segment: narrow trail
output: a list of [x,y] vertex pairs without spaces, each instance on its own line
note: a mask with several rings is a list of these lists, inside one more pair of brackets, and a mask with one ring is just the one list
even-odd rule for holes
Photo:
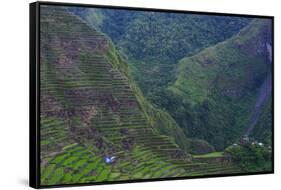
[[[254,128],[262,111],[263,106],[264,106],[271,94],[272,90],[272,78],[271,74],[269,74],[264,81],[260,89],[258,98],[257,99],[254,109],[250,117],[250,124],[246,131],[245,136],[249,136],[251,132]],[[268,58],[270,62],[271,65],[272,63],[272,48],[270,44],[268,43],[266,43],[266,48],[268,52]]]

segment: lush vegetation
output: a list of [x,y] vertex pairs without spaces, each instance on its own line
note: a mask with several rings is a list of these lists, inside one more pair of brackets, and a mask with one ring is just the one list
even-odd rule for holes
[[[270,26],[270,22],[256,20],[238,34],[232,38],[215,46],[208,48],[194,56],[180,60],[178,71],[179,73],[176,82],[168,88],[174,95],[169,95],[170,99],[175,99],[174,97],[178,96],[177,101],[173,101],[174,106],[179,105],[183,106],[182,110],[186,110],[184,116],[178,116],[181,118],[176,118],[180,126],[188,128],[188,135],[206,140],[213,145],[219,150],[223,150],[227,146],[238,140],[245,131],[247,127],[251,125],[251,116],[253,112],[258,113],[265,107],[260,106],[256,108],[256,101],[260,101],[260,97],[268,97],[263,99],[262,105],[271,101],[269,96],[272,90],[263,87],[270,84],[263,85],[271,74],[271,65],[270,61],[267,57],[268,53],[265,46],[259,47],[258,44],[272,43],[269,39],[263,36],[269,35],[267,30]],[[250,41],[254,41],[254,44],[249,45]],[[267,121],[267,125],[271,126],[270,121]]]
[[[230,37],[237,32],[251,21],[251,19],[245,18],[239,18],[214,16],[212,17],[202,15],[190,14],[178,14],[172,13],[150,12],[127,11],[121,10],[112,10],[108,9],[100,10],[94,9],[92,12],[100,11],[103,16],[103,21],[100,28],[103,32],[110,36],[117,45],[125,51],[126,55],[142,61],[152,61],[162,63],[167,63],[171,64],[175,63],[180,59],[186,56],[191,55],[207,47]],[[89,13],[86,15],[91,15],[94,13]]]
[[[258,141],[263,142],[268,145],[271,145],[272,143],[272,131],[271,129],[273,124],[272,123],[272,101],[268,101],[265,106],[260,115],[260,117],[255,127],[250,136],[256,138]],[[270,99],[272,98],[271,96]]]
[[194,155],[194,158],[211,158],[223,156],[224,153],[222,152],[214,152],[210,153],[201,155]]
[[[202,139],[209,141],[217,132],[222,133],[217,130],[211,133],[207,127],[208,121],[206,114],[210,109],[220,109],[224,111],[219,105],[214,108],[209,108],[211,103],[207,101],[201,106],[193,106],[189,101],[183,100],[181,96],[170,91],[166,88],[172,85],[178,76],[177,62],[184,57],[193,55],[205,48],[211,46],[236,34],[239,30],[247,25],[253,19],[238,17],[223,17],[217,16],[211,17],[202,15],[190,14],[177,14],[171,13],[167,14],[159,12],[144,12],[104,9],[89,9],[83,12],[84,17],[72,10],[76,14],[83,18],[98,14],[103,18],[102,23],[97,27],[84,19],[89,24],[97,28],[108,35],[118,47],[119,51],[124,53],[129,62],[129,70],[146,98],[149,102],[153,103],[156,108],[166,111],[176,120],[178,125],[183,129],[185,136]],[[222,137],[216,134],[216,139],[210,142],[221,150],[236,139],[232,138],[227,142],[222,142]],[[242,130],[240,126],[240,130],[229,131],[230,134],[234,132],[234,137],[240,136]],[[206,143],[204,142],[207,152],[213,149]],[[205,92],[197,92],[198,97],[203,96]],[[227,114],[230,115],[236,114],[233,112]],[[225,126],[220,126],[222,131]],[[193,146],[189,146],[191,150]]]
[[[126,56],[130,65],[131,71],[136,82],[148,100],[156,105],[161,106],[161,101],[166,101],[159,95],[163,92],[169,83],[174,82],[176,75],[176,65],[179,60],[187,56],[194,55],[203,49],[226,39],[232,36],[249,23],[253,19],[240,17],[225,17],[215,16],[211,17],[203,15],[189,14],[182,14],[155,12],[145,12],[121,10],[103,9],[89,9],[82,11],[84,13],[77,13],[80,8],[75,8],[70,10],[72,11],[83,19],[89,24],[96,27],[92,19],[89,23],[87,17],[98,17],[93,15],[102,15],[102,23],[97,28],[110,37],[117,46]],[[100,18],[97,22],[100,23]]]
[[[230,147],[224,152],[224,148],[237,141],[244,132],[247,121],[253,121],[256,125],[251,134],[270,145],[270,132],[265,132],[271,125],[271,102],[262,98],[257,114],[250,114],[263,87],[259,84],[271,75],[266,51],[259,45],[265,42],[270,44],[266,21],[256,21],[241,31],[252,19],[174,14],[152,13],[129,11],[114,11],[107,9],[72,8],[41,6],[41,28],[40,86],[41,104],[40,116],[41,154],[41,185],[64,184],[139,179],[238,173],[250,171],[269,171],[269,149],[260,150],[260,146],[250,151],[241,146],[238,151]],[[254,163],[254,156],[258,156],[258,162]],[[183,56],[191,56],[179,61]],[[261,168],[263,162],[267,167]],[[234,163],[228,158],[233,157]],[[251,48],[245,45],[251,43]],[[244,159],[245,154],[248,160]]]
[[259,145],[255,143],[251,144],[243,145],[240,145],[228,147],[225,152],[231,155],[233,160],[239,164],[244,170],[250,172],[254,172],[271,171],[272,167],[272,164],[271,149],[263,145]]

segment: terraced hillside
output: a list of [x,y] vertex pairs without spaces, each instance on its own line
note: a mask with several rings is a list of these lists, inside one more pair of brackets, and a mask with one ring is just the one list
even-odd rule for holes
[[[130,78],[127,66],[115,49],[111,41],[105,36],[89,26],[77,17],[66,11],[64,7],[52,6],[41,6],[40,30],[41,34],[40,65],[40,80],[41,112],[40,119],[41,125],[40,134],[41,140],[40,144],[41,154],[41,185],[66,184],[137,179],[158,178],[242,172],[236,165],[229,161],[229,157],[222,155],[214,157],[193,157],[182,149],[176,142],[174,138],[159,134],[162,125],[164,130],[169,124],[174,122],[170,116],[158,111],[146,102],[144,97]],[[159,118],[161,115],[166,118],[161,126],[156,126],[153,114]]]
[[[213,144],[207,136],[214,136],[205,130],[203,134],[200,130],[204,124],[199,121],[194,121],[194,111],[202,115],[199,117],[204,117],[204,109],[198,108],[190,108],[190,100],[184,100],[170,92],[167,87],[172,85],[177,80],[179,61],[185,57],[189,57],[197,54],[206,48],[211,47],[230,38],[238,33],[251,22],[254,18],[239,16],[227,16],[192,14],[181,14],[172,12],[146,11],[97,8],[93,8],[69,7],[68,9],[87,23],[92,26],[98,29],[110,37],[126,58],[129,65],[131,74],[147,100],[156,107],[167,112],[176,122],[180,128],[185,140],[178,140],[180,143],[189,141],[189,145],[184,145],[186,150],[193,153],[206,153],[210,152],[215,148],[222,149],[234,142],[232,138],[230,143],[220,146]],[[186,139],[194,139],[194,137],[201,139],[196,143]],[[202,149],[197,148],[202,146]]]

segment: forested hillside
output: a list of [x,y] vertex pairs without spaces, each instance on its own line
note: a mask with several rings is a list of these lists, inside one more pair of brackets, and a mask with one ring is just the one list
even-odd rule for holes
[[[183,129],[188,136],[188,127],[189,123],[184,121],[181,122],[182,118],[189,118],[184,115],[190,111],[179,105],[174,101],[180,101],[180,105],[184,104],[176,97],[168,98],[172,95],[166,88],[176,80],[178,63],[181,58],[191,56],[207,47],[229,38],[237,33],[251,22],[252,18],[239,17],[217,16],[209,17],[208,15],[182,14],[154,12],[144,12],[108,9],[91,9],[71,8],[70,11],[76,14],[90,25],[107,34],[115,42],[123,57],[128,61],[130,68],[129,70],[148,101],[160,109],[168,111]],[[189,137],[194,138],[194,130]],[[200,138],[203,136],[195,137]]]
[[251,20],[250,18],[236,17],[226,17],[216,16],[210,17],[206,15],[165,13],[161,12],[147,12],[107,9],[93,9],[71,8],[70,10],[79,16],[89,24],[97,28],[109,36],[113,41],[122,51],[127,58],[135,79],[145,96],[156,105],[160,105],[165,100],[161,98],[162,91],[169,83],[175,81],[175,72],[177,62],[184,57],[192,55],[209,46],[213,45],[230,37],[238,32],[242,28],[248,24]]
[[[259,118],[263,117],[262,121],[267,123],[263,123],[264,131],[268,136],[267,140],[264,133],[263,141],[267,141],[271,138],[270,132],[272,124],[266,118],[270,109],[271,101],[271,80],[272,76],[271,69],[271,55],[266,46],[271,46],[271,21],[264,19],[255,20],[248,26],[240,31],[237,35],[230,39],[209,48],[193,56],[181,60],[179,64],[177,81],[168,88],[172,93],[170,99],[177,99],[172,96],[178,97],[183,104],[187,114],[177,119],[182,127],[184,124],[188,129],[190,136],[201,138],[206,140],[219,149],[222,149],[234,142],[244,134],[251,135],[247,129],[255,126]],[[173,113],[172,109],[169,113]]]
[[[223,160],[228,158],[220,154],[215,157],[193,157],[186,151],[191,148],[200,150],[204,142],[189,140],[184,136],[182,130],[170,116],[163,111],[156,109],[146,101],[141,92],[131,79],[126,62],[121,57],[111,41],[106,36],[90,27],[75,16],[68,12],[64,8],[44,6],[41,10],[41,63],[40,67],[41,95],[41,181],[41,185],[64,184],[117,180],[140,179],[182,176],[190,176],[208,174],[236,173],[242,171],[238,166],[232,163],[223,164]],[[169,132],[169,136],[162,135]],[[211,160],[212,164],[206,165]],[[220,158],[221,162],[215,159]]]
[[[225,17],[201,15],[146,12],[52,6],[40,6],[40,17],[40,131],[41,185],[47,185],[130,180],[229,174],[271,170],[271,129],[272,119],[271,84],[272,80],[271,66],[272,58],[271,23],[266,19],[253,19],[237,17]],[[262,146],[256,141],[252,143],[252,138],[264,142]],[[251,138],[242,141],[244,135]]]
[[[210,127],[206,112],[211,112],[208,101],[202,102],[200,106],[193,104],[193,100],[183,99],[176,93],[170,90],[174,83],[179,81],[181,69],[179,61],[185,57],[192,57],[207,47],[211,47],[238,34],[236,38],[240,38],[238,32],[252,22],[253,18],[220,16],[214,16],[190,14],[182,14],[155,12],[143,12],[122,10],[102,9],[89,9],[85,10],[76,8],[70,10],[79,16],[89,24],[97,28],[107,34],[117,45],[120,50],[127,59],[130,66],[130,71],[138,85],[147,99],[157,107],[168,112],[184,130],[187,137],[203,139],[220,149],[224,148],[236,140],[241,136],[249,122],[245,112],[250,113],[249,109],[254,105],[246,105],[250,101],[254,101],[252,96],[247,98],[250,100],[240,101],[241,106],[232,102],[233,107],[222,108],[223,106],[219,103],[219,108],[212,108],[225,113],[225,109],[232,109],[231,113],[227,113],[229,117],[235,115],[235,110],[240,110],[238,114],[244,115],[235,120],[233,116],[227,121],[218,124],[216,118],[214,122],[215,127]],[[262,126],[256,128],[253,133],[259,133],[261,137],[259,139],[267,142],[271,137],[269,133],[257,129],[265,125],[270,129],[271,121],[261,124],[257,117],[255,122]],[[205,88],[201,89],[203,84],[196,86],[200,81],[192,85],[203,91],[192,94],[192,99],[199,99],[208,90]],[[228,53],[226,57],[220,56],[226,62],[234,57],[239,55],[230,55],[236,53],[228,49],[220,54]],[[272,68],[262,64],[253,69],[260,69],[262,73]],[[261,117],[270,118],[270,107],[269,105],[267,113],[257,114]],[[93,17],[98,18],[99,25],[93,25],[89,20],[93,21]],[[254,43],[262,37],[256,32],[255,38],[251,39]],[[238,65],[237,72],[247,68]],[[248,33],[261,29],[252,25],[253,30]],[[214,135],[217,133],[226,133],[227,138],[223,135]],[[228,93],[237,93],[232,89],[228,89]],[[268,38],[271,34],[267,33],[263,35]],[[263,77],[261,73],[257,73],[258,77]],[[214,117],[218,116],[219,111],[212,116]],[[193,87],[184,84],[185,88]],[[224,76],[220,76],[220,80],[224,80]],[[206,130],[206,126],[214,130]],[[249,91],[258,87],[253,86]],[[240,43],[248,43],[249,41],[243,41]],[[265,29],[271,29],[269,25]],[[262,82],[255,79],[257,83]],[[265,46],[263,51],[267,51]],[[228,106],[228,102],[223,103]],[[262,57],[268,56],[263,54]],[[233,72],[230,68],[228,71]],[[231,125],[234,127],[226,127]],[[227,128],[225,132],[222,131]]]

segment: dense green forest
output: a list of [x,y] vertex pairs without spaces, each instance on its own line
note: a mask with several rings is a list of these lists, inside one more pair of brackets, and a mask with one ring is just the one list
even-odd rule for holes
[[[268,52],[265,44],[271,44],[271,39],[266,37],[271,35],[269,33],[270,23],[266,20],[254,20],[250,25],[241,30],[239,34],[225,41],[207,49],[194,56],[181,60],[179,64],[179,73],[176,82],[168,88],[175,96],[179,96],[185,104],[186,110],[189,110],[188,117],[182,117],[183,123],[194,128],[193,130],[188,129],[192,136],[197,136],[208,141],[218,149],[222,149],[239,139],[245,131],[253,122],[251,116],[253,113],[257,114],[267,107],[263,105],[271,102],[270,96],[271,92],[271,63],[268,57]],[[271,123],[263,119],[267,123],[266,130],[268,135],[271,129]],[[261,105],[257,106],[258,101]],[[259,139],[264,141],[266,139]]]
[[[210,17],[206,15],[165,13],[159,12],[146,12],[122,10],[102,9],[95,9],[71,8],[72,11],[83,19],[89,24],[97,28],[109,36],[121,51],[128,59],[134,77],[147,99],[157,105],[161,105],[161,101],[165,101],[159,96],[167,85],[175,79],[175,71],[177,62],[184,57],[193,55],[198,52],[207,47],[213,45],[230,37],[238,32],[242,28],[248,24],[251,20],[250,18],[236,17],[238,18],[214,16]],[[97,27],[96,23],[100,23]]]
[[248,141],[246,144],[240,145],[233,145],[227,148],[226,147],[225,153],[231,155],[233,160],[239,164],[245,171],[250,172],[260,172],[270,170],[272,167],[272,162],[271,147],[266,147],[262,144],[256,142],[252,142],[251,145]]
[[48,185],[163,178],[229,174],[263,171],[268,172],[272,170],[271,156],[272,118],[271,85],[272,87],[271,22],[267,19],[257,19],[238,17],[134,11],[129,10],[102,9],[50,6],[41,6],[40,20],[41,50],[40,55],[40,123],[41,185]]
[[[254,60],[236,50],[236,47],[231,47],[233,42],[228,42],[228,46],[217,51],[222,60],[212,60],[207,53],[203,54],[200,51],[209,47],[216,48],[215,45],[234,36],[238,38],[245,38],[246,34],[237,34],[252,22],[253,18],[218,16],[213,16],[190,14],[181,14],[157,12],[145,12],[105,9],[95,9],[81,10],[77,9],[70,10],[78,15],[88,23],[106,34],[111,38],[128,61],[132,75],[148,101],[160,109],[167,111],[184,131],[187,137],[196,138],[208,141],[219,150],[221,150],[237,140],[243,133],[249,122],[249,117],[257,92],[271,67],[263,57],[267,56],[266,48],[263,49],[264,53]],[[187,82],[180,76],[183,70],[181,66],[186,57],[200,57],[202,54],[207,64],[213,65],[217,62],[224,62],[234,67],[229,69],[225,68],[217,71],[207,70],[202,72],[217,74],[222,71],[226,71],[215,78],[217,83],[210,87],[217,88],[205,98],[208,89],[201,80],[202,84],[194,83],[191,79],[190,84],[184,83],[184,88],[196,88],[189,99],[182,97],[175,88],[180,81]],[[258,126],[253,133],[257,139],[270,143],[271,138],[270,131],[261,129],[258,133],[258,128],[271,128],[271,121],[258,121]],[[221,85],[249,85],[251,87],[245,90],[253,94],[243,95],[235,95],[236,91],[235,86],[231,87]],[[250,75],[254,74],[259,76],[249,79],[245,78],[236,82],[230,74],[235,70],[238,78],[244,69],[251,69],[243,75]],[[271,45],[271,40],[261,35],[271,36],[271,33],[263,34],[256,33],[255,39],[266,41]],[[264,30],[252,24],[248,36],[256,30]],[[93,21],[93,17],[98,19],[99,26],[95,25],[87,20]],[[232,78],[229,84],[218,84],[228,82],[227,75]],[[242,62],[239,66],[231,62]],[[255,66],[249,64],[255,62],[260,63]],[[212,101],[212,96],[216,96],[217,100]],[[241,39],[241,43],[249,43]],[[245,67],[244,62],[250,63]],[[218,85],[222,88],[230,89],[218,89]],[[223,122],[221,118],[227,118]],[[271,27],[267,24],[266,29]],[[218,103],[218,99],[223,102]],[[195,75],[204,74],[194,73]],[[206,76],[205,80],[209,80]],[[262,124],[259,122],[267,122]]]

